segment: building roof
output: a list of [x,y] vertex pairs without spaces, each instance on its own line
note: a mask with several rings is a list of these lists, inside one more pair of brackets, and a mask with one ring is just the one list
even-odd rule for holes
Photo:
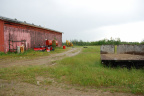
[[47,30],[54,31],[60,33],[64,33],[62,32],[61,32],[47,28],[43,27],[39,25],[40,26],[32,24],[31,24],[24,21],[20,21],[16,19],[7,18],[7,17],[0,16],[0,18],[1,20],[10,22],[20,24],[29,26],[38,28]]

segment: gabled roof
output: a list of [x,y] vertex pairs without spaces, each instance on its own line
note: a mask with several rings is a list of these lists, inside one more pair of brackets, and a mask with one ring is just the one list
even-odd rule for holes
[[38,28],[47,30],[54,31],[60,33],[64,33],[62,32],[61,32],[54,30],[48,28],[42,27],[39,25],[40,26],[32,24],[31,24],[24,21],[25,22],[21,21],[17,20],[18,19],[13,19],[1,16],[0,17],[1,20],[10,22],[20,24],[29,26]]

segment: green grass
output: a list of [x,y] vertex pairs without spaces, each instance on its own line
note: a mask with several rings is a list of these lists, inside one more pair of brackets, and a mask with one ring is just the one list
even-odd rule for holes
[[2,52],[0,52],[0,62],[2,60],[17,59],[17,60],[22,59],[35,59],[36,57],[47,56],[51,54],[54,54],[63,52],[69,49],[70,48],[68,48],[64,50],[63,51],[62,47],[59,47],[55,48],[55,51],[49,51],[51,52],[43,51],[45,52],[39,51],[35,51],[32,49],[30,49],[24,52],[25,53],[21,53],[17,54],[19,53],[10,52],[6,53],[6,54]]
[[63,82],[70,84],[84,86],[89,86],[94,87],[105,88],[109,87],[110,89],[110,90],[126,92],[139,93],[140,93],[144,94],[144,70],[140,69],[139,70],[135,69],[130,69],[132,70],[127,69],[117,68],[107,68],[103,67],[100,61],[100,47],[98,46],[94,47],[90,47],[83,49],[82,53],[74,57],[68,58],[66,58],[60,61],[58,66],[55,66],[55,68],[52,68],[51,74],[59,80],[60,80]]
[[[83,48],[82,52],[80,54],[73,57],[68,57],[60,61],[57,61],[57,63],[59,63],[54,66],[50,67],[46,67],[41,65],[37,66],[14,67],[8,68],[0,68],[0,79],[13,80],[18,80],[29,83],[34,84],[36,84],[36,79],[34,79],[38,76],[42,76],[46,78],[48,77],[55,78],[56,81],[57,79],[57,82],[62,82],[68,84],[79,86],[89,87],[90,88],[103,89],[104,91],[119,92],[130,92],[136,94],[144,94],[144,70],[142,69],[134,69],[128,70],[130,69],[115,68],[111,68],[103,67],[100,61],[100,47],[98,46],[94,46],[92,47],[88,46],[88,48]],[[51,84],[51,82],[49,81],[44,81],[43,84]]]

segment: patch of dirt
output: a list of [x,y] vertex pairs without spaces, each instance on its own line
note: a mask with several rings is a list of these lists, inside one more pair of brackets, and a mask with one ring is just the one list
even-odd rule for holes
[[[0,80],[0,95],[3,96],[143,96],[141,95],[135,95],[130,93],[126,93],[110,92],[106,92],[99,90],[86,88],[74,87],[68,86],[63,84],[59,84],[55,82],[49,85],[41,85],[41,83],[36,85],[20,82],[14,81],[12,81],[11,82],[4,80]],[[37,79],[41,81],[45,80],[44,79],[43,77],[38,77]]]
[[80,53],[81,52],[81,48],[71,48],[71,49],[65,52],[61,53],[53,54],[49,56],[40,57],[33,60],[21,60],[9,61],[5,62],[4,60],[4,62],[0,62],[0,67],[4,67],[19,66],[34,65],[54,65],[57,63],[53,63],[54,61],[63,59],[63,58],[67,57],[71,57],[76,55]]

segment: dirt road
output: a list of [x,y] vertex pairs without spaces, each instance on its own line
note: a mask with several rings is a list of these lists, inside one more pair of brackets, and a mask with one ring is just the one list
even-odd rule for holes
[[8,61],[1,61],[0,63],[0,67],[4,67],[19,66],[34,65],[52,65],[56,64],[54,63],[56,60],[60,60],[66,57],[69,57],[74,56],[80,53],[81,49],[82,48],[69,48],[71,49],[67,51],[62,53],[53,54],[49,56],[40,57],[33,60],[22,60]]

